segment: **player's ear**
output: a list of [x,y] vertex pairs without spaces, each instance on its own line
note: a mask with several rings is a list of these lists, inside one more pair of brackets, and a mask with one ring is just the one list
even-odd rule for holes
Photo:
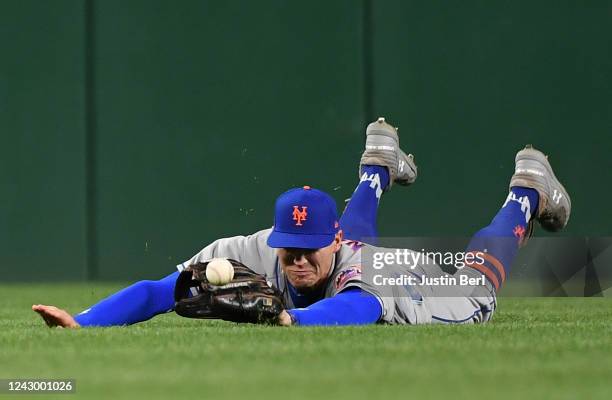
[[343,231],[339,229],[335,236],[333,244],[334,244],[334,252],[336,252],[341,248],[341,244],[343,240]]

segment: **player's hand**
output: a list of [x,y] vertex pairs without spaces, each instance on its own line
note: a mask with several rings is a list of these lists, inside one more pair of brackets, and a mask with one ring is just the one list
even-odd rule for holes
[[32,310],[38,313],[44,320],[46,324],[50,327],[75,328],[81,327],[70,314],[66,311],[53,306],[42,305],[33,305]]
[[292,321],[291,317],[287,311],[285,310],[283,310],[279,315],[279,325],[284,326],[290,326],[292,325]]

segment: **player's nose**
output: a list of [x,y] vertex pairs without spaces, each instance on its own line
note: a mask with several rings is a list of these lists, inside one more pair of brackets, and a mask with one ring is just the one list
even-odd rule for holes
[[298,254],[294,256],[294,264],[298,266],[302,266],[309,262],[308,261],[303,253],[302,254]]

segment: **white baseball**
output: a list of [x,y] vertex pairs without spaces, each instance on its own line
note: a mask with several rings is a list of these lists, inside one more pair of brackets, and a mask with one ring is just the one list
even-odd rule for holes
[[209,282],[214,285],[223,285],[229,283],[233,279],[234,275],[234,269],[231,263],[227,259],[223,258],[216,258],[211,260],[208,264],[206,268],[206,277]]

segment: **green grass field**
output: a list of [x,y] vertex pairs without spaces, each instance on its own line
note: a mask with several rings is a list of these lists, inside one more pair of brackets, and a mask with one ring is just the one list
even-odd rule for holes
[[[499,310],[492,324],[478,326],[381,326],[326,328],[279,328],[183,319],[173,314],[160,316],[148,322],[128,327],[71,330],[46,328],[40,318],[28,309],[32,303],[49,303],[77,312],[121,286],[105,284],[39,285],[0,285],[0,378],[76,378],[77,395],[38,395],[34,398],[191,398],[214,399],[237,398],[298,398],[369,399],[376,398],[429,399],[445,398],[572,399],[609,399],[612,395],[612,300],[599,298],[574,298],[500,299]],[[0,395],[0,399],[28,397]]]

